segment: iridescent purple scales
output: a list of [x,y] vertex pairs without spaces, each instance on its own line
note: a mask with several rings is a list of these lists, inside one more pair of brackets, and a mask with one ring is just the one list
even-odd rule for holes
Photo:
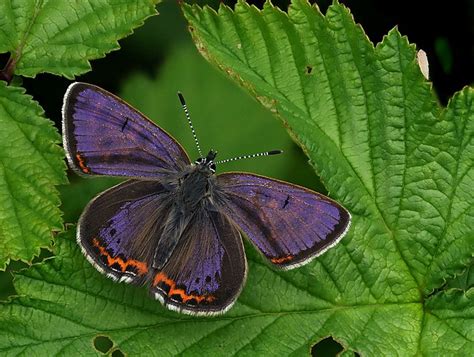
[[67,152],[74,163],[73,168],[78,168],[79,173],[89,175],[105,175],[146,178],[144,177],[156,178],[167,172],[181,170],[185,164],[189,164],[189,159],[183,148],[163,130],[118,98],[109,93],[77,83],[74,87],[70,86],[65,96],[64,108],[74,108],[73,129],[63,120],[63,131],[65,135]]
[[152,295],[170,309],[191,314],[211,315],[226,312],[238,297],[245,281],[247,266],[239,229],[243,231],[273,266],[288,269],[304,264],[336,244],[348,231],[351,218],[349,212],[333,200],[305,188],[260,176],[243,173],[227,173],[215,176],[215,151],[191,163],[184,149],[168,134],[122,100],[98,87],[82,83],[74,83],[66,91],[63,108],[63,141],[70,166],[83,175],[99,175],[122,176],[130,179],[96,196],[85,209],[78,223],[77,240],[88,260],[100,271],[113,279],[136,284],[147,285]]
[[298,186],[252,174],[223,174],[218,176],[218,182],[227,198],[223,203],[223,209],[238,225],[267,258],[284,269],[289,269],[300,265],[324,252],[344,236],[349,226],[350,216],[346,210],[342,210],[338,204],[327,197]]

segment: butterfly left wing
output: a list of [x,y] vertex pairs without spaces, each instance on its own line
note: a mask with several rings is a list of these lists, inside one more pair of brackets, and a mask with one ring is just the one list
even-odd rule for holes
[[160,236],[167,218],[171,203],[169,192],[157,181],[148,181],[128,180],[113,187],[96,196],[85,208],[78,222],[77,235],[77,241],[86,257],[95,268],[112,279],[137,284],[145,283],[152,271],[152,264],[154,248]]
[[237,224],[253,243],[271,263],[283,269],[291,269],[307,263],[313,258],[323,253],[338,242],[348,231],[351,220],[351,215],[347,210],[336,202],[325,196],[305,188],[284,182],[256,175],[243,173],[225,173],[217,176],[218,188],[216,195],[219,205],[233,221]]
[[183,233],[179,242],[168,261],[161,271],[156,272],[151,284],[150,290],[153,296],[159,300],[169,309],[194,315],[212,315],[223,313],[229,309],[235,301],[241,290],[245,281],[247,266],[241,236],[236,226],[223,214],[215,210],[208,210],[201,208],[195,212],[194,216]]
[[63,119],[63,144],[70,166],[78,173],[85,176],[98,175],[124,176],[131,178],[160,178],[170,172],[179,171],[191,162],[186,153],[179,143],[166,132],[121,99],[99,87],[85,83],[76,82],[70,85],[64,97],[64,102],[62,111]]

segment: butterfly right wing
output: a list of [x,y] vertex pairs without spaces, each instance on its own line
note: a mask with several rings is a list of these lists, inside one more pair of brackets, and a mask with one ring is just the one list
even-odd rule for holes
[[169,309],[193,315],[214,315],[223,313],[229,309],[238,297],[245,281],[247,266],[242,240],[238,229],[228,218],[225,214],[214,209],[209,210],[201,208],[196,211],[167,262],[161,270],[157,271],[151,281],[150,290],[153,296],[159,300]]
[[100,175],[123,176],[133,178],[159,178],[171,171],[179,171],[191,162],[186,153],[179,143],[163,130],[135,109],[116,96],[96,86],[84,83],[76,82],[69,86],[64,97],[62,112],[63,120],[63,145],[66,152],[69,164],[77,172],[82,175]]
[[237,224],[253,243],[273,265],[283,269],[291,269],[307,263],[312,259],[322,254],[341,240],[345,235],[350,227],[351,215],[344,207],[328,197],[300,186],[277,180],[257,175],[244,173],[224,173],[217,176],[218,185],[220,192],[219,199],[222,210]]
[[78,222],[77,235],[77,240],[85,256],[97,270],[115,280],[141,284],[145,283],[152,269],[152,264],[154,249],[168,215],[171,205],[169,192],[157,181],[143,181],[129,180],[107,190],[95,197],[84,210]]

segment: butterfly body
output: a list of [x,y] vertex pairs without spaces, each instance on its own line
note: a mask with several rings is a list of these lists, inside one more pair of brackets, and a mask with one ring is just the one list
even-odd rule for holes
[[[292,269],[308,262],[338,243],[350,228],[351,215],[346,209],[328,197],[299,186],[253,174],[233,172],[216,175],[216,152],[212,151],[192,163],[183,148],[166,132],[119,98],[98,87],[83,83],[72,83],[65,94],[63,109],[63,142],[70,167],[84,176],[104,175],[129,178],[97,196],[87,205],[78,222],[77,241],[88,260],[102,273],[115,280],[147,286],[152,295],[170,309],[196,315],[211,315],[226,312],[236,300],[244,284],[247,272],[247,264],[240,231],[244,233],[271,265],[281,269]],[[179,95],[187,114],[184,99]]]
[[216,181],[214,165],[210,156],[215,156],[212,150],[206,158],[199,158],[196,162],[185,167],[181,172],[165,177],[161,180],[168,183],[163,186],[169,191],[165,194],[169,197],[162,199],[172,201],[163,232],[156,237],[155,251],[153,261],[153,268],[160,270],[167,262],[180,240],[185,239],[183,233],[189,223],[193,218],[194,215],[199,215],[199,210],[205,210],[218,211],[214,204],[216,192],[213,190],[216,185]]
[[214,165],[212,160],[206,160],[206,158],[199,158],[194,165],[192,164],[185,168],[179,180],[176,192],[176,204],[188,213],[192,213],[197,207],[208,204],[213,201],[214,188],[216,184],[215,170],[211,169],[211,166]]

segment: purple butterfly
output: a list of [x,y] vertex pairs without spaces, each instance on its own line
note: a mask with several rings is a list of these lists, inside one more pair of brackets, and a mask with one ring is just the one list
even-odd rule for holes
[[[171,310],[198,315],[210,315],[223,313],[231,307],[240,293],[246,277],[247,265],[240,230],[244,233],[272,265],[284,269],[291,269],[306,263],[335,245],[348,231],[351,219],[350,212],[329,198],[305,188],[284,182],[248,173],[226,173],[215,176],[216,164],[231,160],[215,161],[216,153],[212,150],[192,163],[184,149],[167,133],[121,99],[98,87],[83,83],[72,83],[65,94],[63,108],[63,141],[69,165],[82,176],[101,175],[127,177],[127,181],[113,187],[97,196],[87,205],[78,222],[77,240],[87,258],[98,270],[114,280],[148,286],[151,294]],[[187,118],[192,128],[184,98],[179,94]],[[276,154],[280,151],[271,151],[253,156]],[[193,134],[200,153],[200,149],[193,129]]]

